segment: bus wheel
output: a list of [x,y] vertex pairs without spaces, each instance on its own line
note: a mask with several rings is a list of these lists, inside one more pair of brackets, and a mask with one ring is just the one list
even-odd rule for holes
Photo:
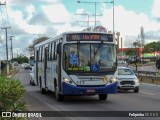
[[99,100],[106,100],[108,95],[109,94],[99,94]]
[[64,100],[64,95],[60,94],[58,91],[58,87],[56,85],[55,90],[55,94],[57,101],[59,101],[60,102]]
[[40,81],[40,90],[42,94],[45,94],[46,92],[44,88],[42,88],[42,85]]

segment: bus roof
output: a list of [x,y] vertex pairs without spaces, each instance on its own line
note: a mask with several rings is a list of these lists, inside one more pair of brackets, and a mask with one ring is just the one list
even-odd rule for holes
[[108,34],[112,35],[112,33],[98,32],[94,32],[96,31],[92,32],[88,31],[90,32],[87,31],[73,31],[71,32],[65,32],[57,36],[52,38],[52,37],[46,40],[35,45],[35,49],[37,47],[45,44],[53,41],[54,40],[55,42],[56,38],[58,41],[61,37],[62,39],[64,35],[68,34],[81,33],[97,33],[104,34]]

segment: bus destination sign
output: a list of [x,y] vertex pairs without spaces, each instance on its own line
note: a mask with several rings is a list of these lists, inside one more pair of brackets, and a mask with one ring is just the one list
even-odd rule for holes
[[67,34],[67,41],[100,41],[113,42],[113,38],[112,34],[99,34],[93,33],[95,34],[89,33],[82,33],[76,34],[78,33],[74,34]]

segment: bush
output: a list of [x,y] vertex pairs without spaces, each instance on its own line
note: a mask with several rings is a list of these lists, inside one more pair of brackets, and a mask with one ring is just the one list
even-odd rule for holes
[[22,86],[19,80],[16,80],[4,77],[5,76],[0,76],[0,111],[5,111],[3,112],[9,111],[13,111],[15,112],[22,111],[26,110],[26,108],[25,104],[22,99],[25,91],[24,87]]

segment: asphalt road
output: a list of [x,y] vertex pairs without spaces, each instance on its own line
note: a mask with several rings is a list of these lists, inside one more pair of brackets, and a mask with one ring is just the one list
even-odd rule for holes
[[[80,114],[84,113],[85,112],[72,112],[66,113],[60,112],[63,111],[90,111],[85,114],[97,115],[96,114],[100,115],[98,111],[114,111],[115,115],[119,112],[120,114],[120,111],[136,111],[144,111],[156,111],[160,111],[160,87],[155,85],[143,84],[140,85],[140,91],[139,93],[135,93],[132,91],[123,92],[125,91],[119,91],[118,94],[112,94],[108,95],[108,99],[105,101],[99,101],[98,96],[85,96],[73,97],[69,96],[65,98],[64,102],[57,102],[55,97],[53,93],[45,94],[46,95],[41,94],[39,88],[36,86],[30,86],[29,83],[29,71],[26,71],[22,69],[19,70],[19,71],[14,77],[20,80],[23,86],[25,87],[26,91],[24,98],[29,110],[32,111],[60,111],[59,113],[63,116],[66,116],[64,117],[48,117],[36,118],[32,118],[30,119],[41,120],[98,120],[130,120],[159,120],[160,118],[156,117],[116,117],[118,116],[112,117],[86,117]],[[77,117],[72,117],[74,116],[79,116]],[[95,111],[93,112],[89,112],[91,111]]]

